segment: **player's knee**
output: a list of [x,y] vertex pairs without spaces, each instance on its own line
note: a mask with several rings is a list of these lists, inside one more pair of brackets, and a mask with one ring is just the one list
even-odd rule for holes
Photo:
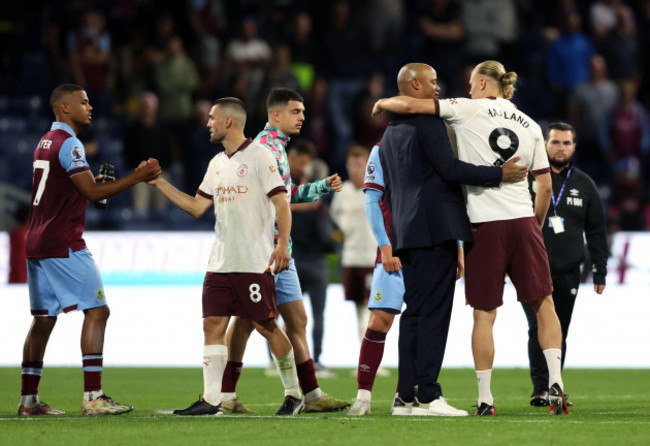
[[384,333],[388,333],[392,325],[394,315],[390,314],[384,312],[372,311],[368,323],[368,328],[374,331]]

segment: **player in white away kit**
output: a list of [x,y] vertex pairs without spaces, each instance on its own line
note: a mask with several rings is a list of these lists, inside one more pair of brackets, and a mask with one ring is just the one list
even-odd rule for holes
[[438,115],[454,128],[457,139],[459,160],[479,165],[501,165],[515,155],[521,157],[521,162],[528,165],[538,184],[534,212],[526,181],[504,184],[497,188],[466,186],[468,211],[475,245],[467,255],[466,270],[466,298],[474,309],[474,325],[472,344],[479,390],[477,415],[494,415],[493,399],[490,388],[491,372],[494,357],[493,328],[497,309],[502,303],[504,278],[507,273],[516,288],[519,301],[530,302],[535,311],[540,329],[537,333],[549,367],[549,396],[552,414],[568,413],[561,374],[561,356],[562,334],[551,296],[552,286],[547,256],[540,228],[544,221],[550,202],[551,185],[550,170],[540,126],[508,100],[513,96],[517,75],[513,72],[506,73],[503,65],[495,61],[485,61],[474,68],[470,80],[470,99],[460,98],[433,101],[402,96],[377,101],[372,114],[387,110],[399,113],[425,113]]
[[[288,251],[291,217],[286,197],[286,188],[278,172],[274,157],[264,148],[243,135],[246,118],[244,104],[237,98],[223,98],[216,101],[209,114],[208,125],[213,143],[221,142],[226,150],[212,158],[195,198],[178,190],[161,177],[151,182],[174,204],[191,215],[198,218],[214,205],[216,238],[212,250],[204,282],[202,299],[205,341],[203,365],[204,377],[204,397],[186,409],[173,411],[178,415],[218,415],[223,413],[221,407],[221,383],[228,356],[225,336],[230,315],[251,320],[256,330],[266,338],[274,355],[285,390],[285,400],[281,408],[283,413],[295,414],[301,411],[304,404],[300,392],[292,348],[288,338],[276,323],[277,309],[275,284],[270,269],[277,273],[288,268],[290,257]],[[279,240],[274,250],[274,209],[277,213]]]

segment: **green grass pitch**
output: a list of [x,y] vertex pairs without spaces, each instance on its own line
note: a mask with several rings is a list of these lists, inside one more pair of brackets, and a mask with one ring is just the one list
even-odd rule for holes
[[[109,368],[104,371],[103,383],[106,393],[117,401],[134,405],[135,411],[122,416],[82,417],[79,413],[82,384],[81,368],[45,368],[40,390],[41,398],[53,406],[68,411],[64,417],[16,417],[20,384],[20,370],[16,368],[0,368],[0,445],[41,444],[45,446],[81,444],[96,445],[180,445],[193,444],[256,445],[395,445],[418,444],[472,445],[493,444],[503,445],[554,444],[581,445],[613,444],[617,446],[650,444],[650,370],[595,370],[573,369],[565,371],[566,389],[574,403],[569,416],[549,416],[546,408],[533,408],[527,404],[531,388],[526,369],[496,369],[493,375],[493,391],[497,416],[488,418],[390,417],[389,409],[396,382],[396,371],[388,378],[378,378],[373,395],[372,415],[360,418],[347,417],[346,413],[306,414],[286,418],[274,417],[273,413],[282,402],[282,389],[278,378],[265,377],[262,369],[244,368],[238,389],[240,398],[255,413],[251,415],[212,417],[178,417],[162,412],[186,407],[197,399],[202,387],[201,368]],[[444,369],[440,379],[445,395],[452,405],[471,411],[475,403],[476,385],[473,371],[468,369]],[[356,396],[356,381],[349,369],[337,369],[338,379],[320,379],[322,389],[338,398],[351,399]]]

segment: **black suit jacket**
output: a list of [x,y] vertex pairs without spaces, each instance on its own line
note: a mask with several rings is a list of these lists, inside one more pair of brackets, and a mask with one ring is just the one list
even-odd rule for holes
[[470,227],[460,183],[488,187],[498,186],[502,178],[502,168],[490,166],[477,166],[458,160],[452,150],[443,121],[438,117],[430,115],[395,115],[387,127],[380,144],[379,154],[384,173],[385,193],[391,209],[392,219],[392,242],[395,250],[432,247],[449,240],[471,241]]

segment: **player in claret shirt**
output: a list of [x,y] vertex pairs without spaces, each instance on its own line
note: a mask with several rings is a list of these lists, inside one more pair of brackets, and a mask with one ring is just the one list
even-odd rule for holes
[[84,394],[81,410],[84,415],[125,413],[132,410],[131,406],[116,403],[103,393],[101,383],[104,334],[109,311],[100,274],[83,238],[87,200],[96,201],[115,195],[142,181],[148,181],[157,177],[161,171],[157,161],[152,159],[144,162],[142,169],[116,181],[97,183],[86,160],[83,144],[75,136],[81,128],[90,125],[92,108],[86,93],[79,85],[66,84],[56,87],[51,95],[50,102],[56,118],[50,130],[40,140],[34,154],[34,168],[30,226],[27,236],[28,284],[33,322],[25,342],[22,367],[22,393],[18,415],[59,415],[65,413],[54,409],[39,400],[38,388],[43,366],[43,358],[49,337],[54,327],[59,313],[77,310],[83,311],[85,315],[81,336],[81,344],[84,378]]

